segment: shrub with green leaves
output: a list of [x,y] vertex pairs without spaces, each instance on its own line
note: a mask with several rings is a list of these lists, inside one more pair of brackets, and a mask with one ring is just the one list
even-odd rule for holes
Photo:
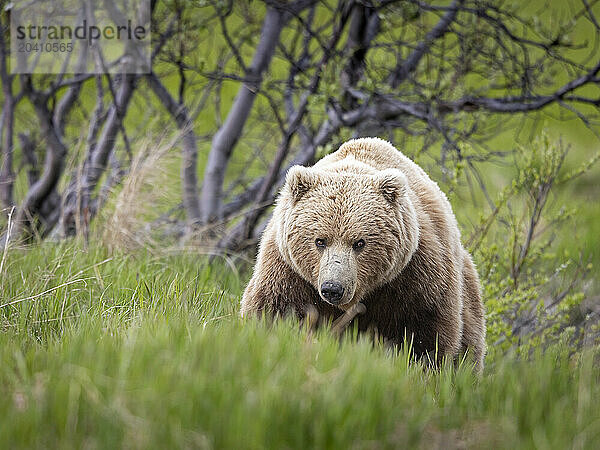
[[581,304],[584,297],[584,284],[593,265],[585,261],[575,241],[569,251],[562,251],[555,246],[558,233],[566,233],[576,214],[575,210],[557,202],[556,193],[562,186],[588,171],[597,160],[598,155],[574,171],[566,172],[563,167],[569,148],[560,141],[554,143],[545,135],[530,146],[518,148],[514,161],[516,174],[512,182],[500,192],[492,213],[483,217],[468,239],[468,247],[474,254],[480,273],[487,313],[488,340],[491,352],[504,351],[516,346],[521,353],[527,353],[537,346],[544,346],[563,339],[574,345],[580,344],[587,327],[586,317],[581,317]]

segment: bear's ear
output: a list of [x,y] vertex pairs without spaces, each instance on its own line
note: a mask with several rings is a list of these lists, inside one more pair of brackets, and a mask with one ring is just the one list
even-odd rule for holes
[[315,177],[310,168],[296,165],[291,167],[286,174],[286,185],[288,188],[294,202],[297,201],[310,190],[315,183]]
[[392,204],[396,203],[401,197],[405,195],[407,186],[407,180],[405,175],[400,170],[394,169],[385,169],[376,175],[376,185],[385,199]]

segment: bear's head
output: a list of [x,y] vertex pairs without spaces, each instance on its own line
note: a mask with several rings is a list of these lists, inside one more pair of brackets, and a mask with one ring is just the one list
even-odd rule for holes
[[406,177],[401,171],[394,169],[377,171],[369,166],[359,167],[352,171],[332,171],[294,166],[288,172],[275,214],[277,218],[277,244],[285,260],[308,282],[316,289],[323,300],[344,310],[361,300],[366,294],[396,277],[410,260],[418,244],[419,230],[415,210],[410,198]]

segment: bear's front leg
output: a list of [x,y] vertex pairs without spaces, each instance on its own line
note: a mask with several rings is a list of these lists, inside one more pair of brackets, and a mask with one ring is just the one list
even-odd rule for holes
[[270,239],[262,244],[252,278],[244,292],[241,303],[241,317],[266,314],[272,316],[293,313],[303,319],[309,305],[315,305],[319,299],[318,292],[295,272],[285,261],[281,255],[274,241]]

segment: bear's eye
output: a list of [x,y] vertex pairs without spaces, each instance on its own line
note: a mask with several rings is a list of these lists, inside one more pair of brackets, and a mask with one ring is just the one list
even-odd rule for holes
[[322,248],[321,249],[326,247],[326,239],[322,238],[318,238],[315,240],[315,244],[318,248]]
[[359,251],[363,249],[365,245],[365,241],[363,239],[359,239],[353,244],[353,248],[355,251]]

